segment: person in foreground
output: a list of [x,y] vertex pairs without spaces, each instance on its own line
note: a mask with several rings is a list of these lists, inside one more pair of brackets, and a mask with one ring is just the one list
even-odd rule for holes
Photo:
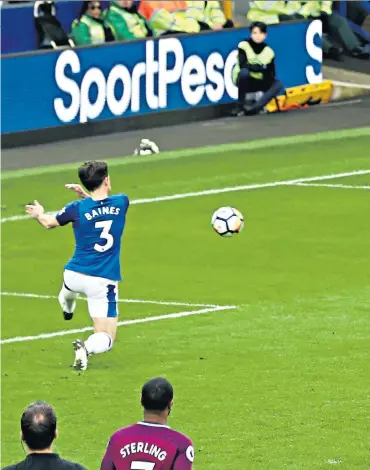
[[76,463],[70,462],[60,458],[58,454],[52,452],[53,441],[58,437],[57,424],[57,419],[53,408],[45,402],[39,401],[28,406],[24,411],[21,418],[21,443],[25,442],[28,449],[28,454],[25,460],[17,464],[3,468],[3,470],[82,470],[86,470],[86,468]]
[[79,339],[73,342],[75,353],[74,368],[86,371],[88,363],[88,356],[109,351],[112,347],[116,335],[118,316],[118,281],[122,280],[120,266],[121,239],[124,231],[129,200],[126,194],[110,195],[111,185],[106,162],[90,161],[84,163],[78,170],[80,180],[89,193],[85,192],[79,184],[67,184],[66,188],[74,191],[83,199],[70,203],[55,215],[47,215],[38,201],[26,206],[26,212],[43,226],[49,230],[72,222],[75,239],[75,253],[65,266],[63,283],[59,296],[59,301],[65,320],[72,320],[75,309],[77,294],[84,294],[87,298],[89,313],[93,322],[94,332],[85,342]]
[[[233,70],[233,79],[238,88],[238,103],[237,108],[233,111],[233,115],[236,116],[257,114],[262,111],[267,104],[282,90],[283,86],[281,82],[276,79],[275,60],[275,54],[272,48],[267,45],[265,41],[267,36],[267,27],[265,23],[259,22],[254,22],[250,28],[251,33],[250,39],[240,42],[238,46],[238,56],[237,63]],[[246,99],[247,94],[255,94],[259,92],[260,97],[250,105]]]
[[194,459],[194,450],[192,442],[188,437],[170,428],[167,423],[173,404],[173,387],[165,378],[153,378],[144,384],[142,389],[141,402],[144,409],[144,417],[143,421],[117,431],[110,439],[105,455],[101,464],[101,470],[127,470],[131,469],[142,470],[191,470]]

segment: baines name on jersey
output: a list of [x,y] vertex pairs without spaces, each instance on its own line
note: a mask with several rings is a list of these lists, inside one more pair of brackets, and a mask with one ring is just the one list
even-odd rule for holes
[[148,454],[155,457],[160,461],[164,461],[166,459],[167,455],[166,451],[164,451],[159,447],[155,445],[142,442],[133,442],[126,445],[120,449],[120,453],[123,459],[124,458],[133,454],[138,453],[143,453]]
[[103,215],[119,215],[120,211],[120,208],[115,207],[111,206],[113,207],[103,207],[95,209],[92,210],[91,213],[85,213],[84,216],[85,216],[87,220],[91,220],[96,217]]

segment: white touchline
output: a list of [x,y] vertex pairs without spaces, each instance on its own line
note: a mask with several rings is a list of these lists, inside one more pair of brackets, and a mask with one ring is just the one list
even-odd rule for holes
[[[147,300],[125,299],[118,299],[118,302],[127,303],[147,304],[169,306],[174,306],[197,307],[218,307],[220,306],[212,304],[194,303],[183,302],[163,301]],[[57,296],[49,295],[45,295],[30,293],[6,292],[0,292],[1,296],[26,297],[27,298],[52,299],[57,299]],[[86,297],[79,297],[80,300],[86,300]]]
[[[143,318],[118,322],[118,326],[125,326],[137,324],[146,323],[170,319],[174,319],[179,318],[196,315],[200,315],[208,313],[236,309],[236,306],[217,306],[210,308],[206,308],[198,310],[188,311]],[[61,336],[80,333],[93,330],[93,327],[86,327],[84,328],[67,330],[56,332],[41,334],[33,336],[14,337],[12,338],[1,340],[0,344],[5,344],[45,339]]]
[[365,189],[369,190],[370,186],[363,185],[363,186],[346,185],[342,184],[335,184],[307,183],[298,183],[293,186],[315,187],[335,188],[348,189]]
[[[174,200],[183,199],[191,197],[198,197],[218,194],[238,191],[242,191],[267,188],[290,185],[293,186],[299,183],[321,181],[345,177],[368,174],[370,173],[369,169],[365,170],[359,170],[348,172],[311,177],[307,177],[288,180],[246,185],[222,188],[193,192],[183,193],[157,197],[132,200],[130,204],[142,204]],[[9,217],[1,218],[0,222],[2,223],[30,219],[29,215],[17,215]],[[53,211],[48,213],[54,214],[58,211]]]

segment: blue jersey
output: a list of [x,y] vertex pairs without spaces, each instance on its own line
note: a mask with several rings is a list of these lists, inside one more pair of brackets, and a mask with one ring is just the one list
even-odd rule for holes
[[120,261],[121,239],[124,231],[126,215],[129,205],[128,197],[123,194],[108,197],[103,200],[96,201],[89,197],[69,204],[58,213],[56,217],[61,227],[72,222],[75,239],[75,251],[73,256],[66,265],[66,269],[88,275],[106,278],[113,281],[121,281]]

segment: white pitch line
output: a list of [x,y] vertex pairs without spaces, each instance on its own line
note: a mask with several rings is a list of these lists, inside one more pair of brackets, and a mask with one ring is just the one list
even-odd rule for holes
[[[141,204],[183,199],[191,197],[198,197],[232,192],[250,190],[267,188],[290,185],[295,185],[298,183],[321,181],[345,177],[368,174],[370,173],[369,169],[365,170],[359,170],[335,174],[301,178],[288,180],[238,186],[199,191],[195,192],[182,193],[165,196],[132,200],[130,204]],[[16,215],[8,217],[1,218],[0,223],[29,219],[31,218],[27,215]],[[57,211],[48,213],[55,214]]]
[[351,99],[353,100],[343,101],[337,101],[326,103],[327,104],[322,104],[323,107],[335,107],[346,106],[350,106],[354,104],[360,103],[364,100],[360,99]]
[[370,186],[365,186],[367,185],[361,186],[348,185],[340,184],[334,184],[306,183],[298,183],[294,185],[296,186],[311,187],[317,187],[336,188],[355,189],[365,189],[369,190]]
[[[196,315],[200,315],[208,313],[229,310],[236,309],[236,306],[217,306],[210,308],[206,308],[198,310],[188,311],[156,316],[118,322],[118,326],[125,326],[164,320],[173,319]],[[5,344],[45,339],[79,333],[93,330],[93,327],[86,327],[79,329],[74,329],[42,334],[34,336],[15,337],[6,339],[0,341],[0,344]]]
[[[125,299],[118,299],[118,302],[126,303],[149,304],[153,305],[172,306],[198,307],[211,307],[209,308],[220,307],[217,305],[211,304],[191,303],[181,302],[163,301],[147,300]],[[4,292],[0,292],[0,296],[8,296],[29,298],[48,299],[57,299],[57,296],[47,295],[42,295],[30,293],[5,292]],[[85,297],[80,297],[78,299],[87,300]]]
[[[332,81],[334,85],[339,85],[344,87],[353,88],[370,89],[370,85],[359,84],[357,83],[346,82],[333,80],[334,81]],[[346,101],[342,103],[347,103],[348,101]],[[351,100],[349,101],[354,101],[355,100]]]

